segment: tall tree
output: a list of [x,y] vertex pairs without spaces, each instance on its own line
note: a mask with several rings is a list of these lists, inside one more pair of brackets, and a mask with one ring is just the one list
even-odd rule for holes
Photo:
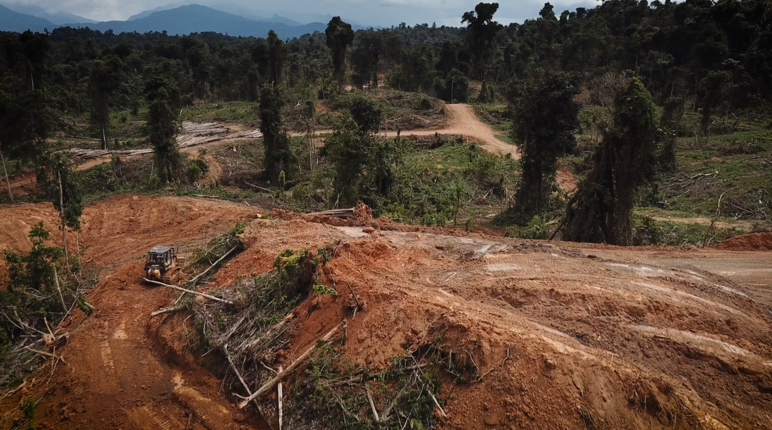
[[147,83],[145,87],[145,95],[148,105],[148,113],[147,124],[149,131],[149,139],[154,149],[155,161],[158,177],[165,182],[169,182],[178,179],[182,163],[176,139],[181,127],[178,117],[181,103],[180,92],[175,82],[168,76],[162,73],[153,76]]
[[593,167],[589,174],[580,184],[577,192],[568,205],[563,239],[580,242],[603,242],[616,245],[629,245],[631,238],[631,218],[635,190],[651,177],[653,170],[657,127],[654,104],[649,93],[636,76],[630,82],[628,88],[617,96],[614,106],[614,116],[612,128],[606,132],[602,144],[597,147],[593,155]]
[[522,221],[529,221],[530,217],[543,209],[545,202],[552,190],[556,172],[558,158],[572,152],[576,147],[574,132],[579,126],[578,116],[579,106],[574,98],[579,92],[579,80],[577,75],[560,72],[546,74],[525,91],[520,101],[513,103],[515,114],[515,127],[512,134],[521,150],[522,175],[516,198],[515,211],[526,216]]
[[287,48],[285,44],[272,29],[268,34],[268,51],[269,73],[269,77],[272,84],[278,86],[281,82],[285,63],[287,59]]
[[45,60],[50,47],[48,39],[46,35],[38,33],[33,33],[28,30],[19,35],[19,41],[23,47],[22,53],[27,66],[32,91],[36,90],[36,82],[40,81]]
[[380,66],[380,59],[386,48],[383,32],[371,30],[360,31],[357,35],[358,43],[352,55],[352,64],[356,70],[368,84],[372,84],[376,89],[378,86],[378,73]]
[[262,90],[260,97],[260,129],[263,135],[265,150],[264,165],[267,176],[273,181],[278,181],[280,173],[284,171],[286,175],[292,165],[292,154],[290,148],[290,138],[284,126],[282,116],[282,109],[285,104],[278,88],[266,85]]
[[663,136],[663,144],[662,151],[660,155],[660,165],[663,171],[674,171],[676,168],[676,147],[677,139],[685,109],[685,100],[680,97],[671,97],[666,100],[660,120]]
[[345,68],[346,50],[353,42],[355,34],[350,24],[346,23],[337,15],[330,20],[325,31],[327,45],[331,51],[334,73],[336,79],[340,90],[342,90],[345,76]]
[[701,124],[703,133],[708,134],[711,123],[711,117],[715,109],[726,99],[725,88],[730,78],[729,72],[721,71],[710,71],[707,75],[700,83],[701,107],[702,112],[701,119]]
[[68,228],[78,232],[80,228],[80,220],[83,210],[81,193],[77,184],[72,177],[72,172],[69,166],[69,159],[61,153],[47,153],[37,161],[38,169],[37,181],[60,214],[60,228],[62,236],[66,268],[70,271],[68,246],[66,236]]
[[462,17],[462,23],[467,23],[468,43],[470,51],[474,53],[478,65],[481,69],[481,78],[484,82],[488,67],[487,63],[492,49],[494,39],[503,26],[492,19],[499,7],[499,3],[479,3],[475,6],[475,10],[464,13]]
[[325,141],[325,150],[328,158],[332,164],[335,172],[334,186],[335,198],[334,206],[341,204],[355,204],[357,200],[364,199],[373,192],[380,193],[387,191],[393,178],[391,169],[393,162],[393,152],[386,142],[376,139],[375,134],[379,128],[381,117],[381,112],[370,98],[358,97],[352,101],[350,108],[350,116],[344,116],[335,123],[333,134]]
[[108,135],[110,123],[110,98],[114,91],[118,89],[120,82],[119,76],[121,65],[120,59],[116,56],[111,56],[105,59],[95,60],[90,65],[88,87],[91,100],[91,107],[90,118],[92,126],[99,133],[104,149],[107,149]]

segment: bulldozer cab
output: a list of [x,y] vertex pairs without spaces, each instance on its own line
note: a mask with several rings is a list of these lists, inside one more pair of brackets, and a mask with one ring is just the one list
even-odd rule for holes
[[175,275],[180,269],[178,265],[177,246],[155,246],[148,252],[144,270],[144,278],[156,281],[169,282],[173,281]]
[[155,267],[167,267],[174,263],[176,259],[176,246],[156,246],[149,251],[147,256],[146,267],[154,266]]

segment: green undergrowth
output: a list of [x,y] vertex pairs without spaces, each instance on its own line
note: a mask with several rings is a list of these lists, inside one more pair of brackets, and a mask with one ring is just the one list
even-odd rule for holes
[[[722,216],[743,220],[769,221],[772,214],[772,132],[765,123],[753,120],[744,119],[731,121],[727,126],[717,127],[715,134],[708,136],[680,136],[677,147],[677,171],[662,177],[657,190],[657,206],[663,209],[694,214],[712,218],[716,211],[719,197],[723,195],[721,210]],[[688,123],[684,131],[689,131]]]
[[[517,162],[490,154],[475,144],[466,145],[456,139],[439,136],[436,149],[420,149],[412,145],[405,152],[401,162],[394,170],[393,182],[389,192],[384,195],[373,196],[365,202],[373,208],[375,216],[385,216],[402,223],[444,226],[500,211],[507,204],[506,196],[511,194],[517,179]],[[333,201],[332,191],[333,173],[331,168],[323,165],[292,190],[292,207],[301,211],[322,209],[316,205],[321,202],[322,206]]]
[[202,102],[194,103],[185,107],[180,118],[181,121],[202,122],[212,122],[216,121],[223,122],[244,122],[254,120],[257,116],[257,103],[253,102],[240,101],[222,102]]
[[[326,428],[353,429],[434,429],[438,423],[439,407],[444,406],[444,401],[438,397],[443,372],[453,380],[453,374],[461,371],[447,366],[446,359],[433,344],[409,351],[403,356],[395,357],[387,369],[380,372],[374,372],[355,364],[343,354],[341,342],[323,345],[320,353],[310,361],[302,374],[293,378],[292,389],[286,406],[289,422],[293,428],[316,428],[321,425]],[[373,407],[379,416],[376,423]]]

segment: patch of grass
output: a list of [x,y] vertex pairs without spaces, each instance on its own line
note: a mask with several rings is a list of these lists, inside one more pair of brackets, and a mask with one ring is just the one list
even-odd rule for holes
[[210,122],[214,121],[227,122],[244,122],[254,120],[258,117],[258,105],[256,102],[236,101],[230,102],[197,102],[184,108],[181,115],[180,120],[184,121],[201,122]]

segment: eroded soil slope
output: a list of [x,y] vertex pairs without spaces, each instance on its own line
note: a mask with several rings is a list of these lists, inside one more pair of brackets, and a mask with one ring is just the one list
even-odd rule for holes
[[[144,254],[152,245],[174,243],[182,246],[183,253],[206,240],[228,230],[240,220],[248,220],[257,214],[253,208],[219,201],[169,197],[120,196],[108,199],[86,208],[82,220],[83,228],[79,235],[81,248],[86,246],[84,260],[106,269],[99,284],[87,297],[97,310],[88,318],[78,310],[63,324],[63,330],[70,333],[68,343],[56,352],[67,361],[59,364],[49,381],[50,367],[45,365],[39,373],[28,378],[28,386],[15,395],[0,401],[0,427],[9,428],[21,412],[17,407],[23,398],[38,401],[36,422],[40,428],[73,429],[117,428],[132,429],[182,429],[189,423],[195,429],[260,428],[260,423],[248,414],[239,413],[218,393],[219,381],[189,360],[168,354],[155,338],[150,313],[178,297],[167,289],[150,287],[140,284]],[[32,223],[43,219],[47,228],[55,230],[56,214],[51,205],[0,206],[0,223],[14,230],[1,229],[4,249],[25,250],[30,246],[25,235]]]
[[[607,247],[585,250],[574,244],[553,245],[470,237],[454,237],[417,232],[377,231],[367,235],[361,227],[329,227],[298,220],[282,221],[256,220],[250,228],[254,243],[218,274],[215,282],[224,286],[240,276],[268,270],[275,254],[287,247],[317,247],[341,239],[338,255],[329,265],[330,276],[341,289],[348,283],[367,301],[367,310],[353,318],[345,311],[343,298],[326,302],[320,309],[318,300],[310,299],[295,312],[300,329],[289,351],[303,351],[323,332],[349,317],[345,353],[359,364],[375,369],[387,367],[394,357],[404,355],[407,345],[420,345],[442,335],[447,349],[473,358],[482,380],[470,385],[445,384],[442,394],[447,401],[445,427],[457,429],[484,428],[641,428],[725,428],[772,427],[772,420],[767,412],[772,404],[772,337],[768,307],[758,303],[741,283],[692,265],[691,257],[721,268],[735,261],[733,253],[703,252],[697,255],[676,248],[644,253],[644,263],[638,260],[636,251]],[[772,260],[772,253],[758,253],[745,258],[747,264],[765,269]]]
[[[296,334],[284,359],[293,360],[327,330],[348,318],[346,354],[354,363],[381,370],[408,347],[442,339],[443,348],[478,368],[478,381],[466,385],[445,381],[439,394],[448,418],[440,418],[443,429],[506,428],[772,428],[772,339],[769,292],[772,253],[664,248],[630,249],[562,243],[550,244],[462,234],[451,236],[438,229],[429,230],[376,221],[365,228],[336,220],[337,227],[319,222],[332,220],[284,213],[280,219],[251,221],[243,236],[248,248],[220,270],[206,289],[215,290],[242,277],[269,271],[277,254],[285,249],[316,248],[337,242],[335,256],[326,266],[327,277],[344,293],[347,282],[368,305],[354,317],[345,309],[345,294],[320,301],[312,297],[295,309]],[[218,201],[123,196],[88,207],[80,240],[89,247],[85,256],[100,265],[112,267],[88,300],[98,309],[89,319],[79,314],[67,324],[73,335],[60,352],[67,360],[46,384],[50,369],[45,368],[30,387],[0,403],[4,428],[20,413],[15,407],[24,398],[40,399],[39,422],[42,428],[184,428],[190,416],[193,428],[267,428],[250,407],[241,412],[228,402],[235,398],[220,390],[218,381],[184,354],[187,339],[196,328],[185,317],[151,320],[149,313],[172,304],[178,295],[141,285],[137,281],[141,255],[153,244],[171,242],[194,244],[227,230],[238,220],[255,216],[254,209]],[[0,221],[30,216],[29,206],[0,207]],[[247,381],[254,388],[266,381]]]

